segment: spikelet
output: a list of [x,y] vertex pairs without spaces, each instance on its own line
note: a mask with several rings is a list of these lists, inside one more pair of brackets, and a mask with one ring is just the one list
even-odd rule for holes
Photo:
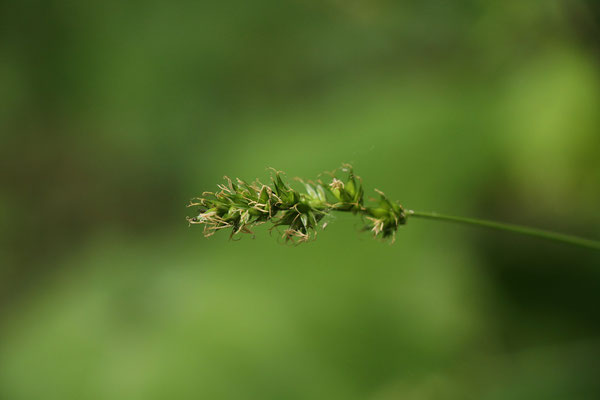
[[293,243],[303,243],[316,237],[317,229],[322,228],[328,223],[321,222],[333,212],[349,212],[363,217],[366,222],[364,229],[372,232],[375,237],[391,238],[393,243],[398,226],[406,223],[406,214],[402,206],[389,200],[382,192],[377,191],[380,195],[379,203],[375,206],[365,206],[362,182],[354,173],[351,165],[345,164],[340,169],[348,175],[344,181],[337,178],[336,171],[329,173],[332,181],[328,183],[297,180],[303,184],[306,192],[301,192],[289,186],[282,177],[282,172],[272,169],[271,185],[261,184],[258,180],[250,183],[238,179],[234,180],[224,176],[225,183],[218,185],[219,192],[204,192],[201,197],[192,199],[187,207],[196,207],[198,212],[195,216],[187,217],[189,224],[199,224],[204,226],[204,235],[208,237],[223,229],[231,229],[230,238],[242,233],[251,233],[254,226],[267,222],[272,223],[272,228],[283,228],[282,238]]

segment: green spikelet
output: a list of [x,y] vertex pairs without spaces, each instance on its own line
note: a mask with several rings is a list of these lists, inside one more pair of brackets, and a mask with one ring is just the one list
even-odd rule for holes
[[257,181],[249,184],[237,178],[235,182],[225,176],[225,184],[218,185],[219,192],[205,192],[201,197],[193,199],[187,207],[197,207],[198,213],[194,216],[187,218],[189,224],[204,224],[204,236],[209,237],[219,230],[231,228],[231,237],[244,233],[251,233],[254,226],[270,221],[273,228],[283,228],[282,237],[287,241],[301,243],[315,237],[321,222],[334,211],[350,212],[363,216],[367,222],[365,229],[382,238],[394,238],[399,225],[404,224],[406,220],[403,208],[399,205],[389,201],[383,194],[379,206],[369,207],[364,205],[364,192],[360,178],[355,175],[351,166],[346,164],[340,169],[347,174],[345,180],[339,180],[333,172],[330,183],[326,184],[320,181],[306,183],[300,180],[304,184],[305,192],[300,192],[286,183],[280,171],[273,170],[270,186],[261,184]]

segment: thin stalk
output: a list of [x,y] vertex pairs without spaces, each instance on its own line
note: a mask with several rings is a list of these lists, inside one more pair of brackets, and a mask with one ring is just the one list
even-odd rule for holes
[[570,235],[563,234],[550,231],[523,226],[492,221],[473,218],[461,217],[441,214],[433,212],[426,212],[407,210],[407,215],[409,216],[437,220],[441,220],[464,224],[484,227],[511,232],[555,241],[592,249],[600,250],[600,241],[597,241]]

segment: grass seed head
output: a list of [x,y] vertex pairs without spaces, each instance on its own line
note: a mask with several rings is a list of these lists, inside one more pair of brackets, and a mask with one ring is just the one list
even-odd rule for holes
[[[282,177],[282,172],[272,169],[271,185],[264,185],[257,180],[249,184],[239,178],[234,181],[225,176],[225,183],[217,185],[220,191],[215,193],[205,191],[201,197],[192,199],[188,207],[197,207],[198,214],[187,218],[189,224],[204,224],[204,234],[207,238],[222,229],[231,228],[231,237],[244,233],[252,233],[251,227],[267,222],[273,223],[272,229],[280,227],[284,229],[282,236],[287,242],[302,243],[316,237],[317,230],[319,223],[334,211],[350,212],[364,216],[367,221],[365,229],[371,231],[375,237],[394,238],[398,227],[406,222],[406,216],[403,207],[389,200],[382,192],[376,191],[381,195],[377,206],[364,206],[364,192],[360,178],[356,177],[351,166],[345,163],[340,169],[347,174],[345,181],[338,179],[335,171],[331,173],[331,183],[325,184],[320,181],[315,182],[298,180],[304,185],[305,192],[301,192],[288,185]],[[320,225],[324,228],[328,223],[325,222]]]

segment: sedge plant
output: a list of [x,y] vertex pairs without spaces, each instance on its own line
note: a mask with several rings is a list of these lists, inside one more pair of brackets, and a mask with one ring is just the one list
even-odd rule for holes
[[355,175],[351,166],[345,163],[340,170],[347,175],[343,180],[338,178],[337,171],[329,172],[329,181],[306,181],[296,178],[304,187],[305,191],[299,191],[288,185],[282,177],[282,172],[273,170],[270,186],[257,181],[249,183],[239,179],[233,180],[224,176],[225,183],[218,185],[219,192],[204,192],[201,197],[193,198],[188,207],[197,207],[197,214],[186,218],[190,224],[204,225],[204,236],[209,237],[221,230],[230,229],[231,239],[242,233],[253,233],[252,228],[257,225],[270,222],[273,229],[282,229],[282,239],[297,244],[316,238],[318,229],[324,229],[327,224],[328,217],[337,212],[351,213],[362,218],[365,224],[363,229],[370,232],[376,237],[395,241],[396,233],[400,226],[405,224],[409,218],[422,218],[452,222],[490,228],[552,240],[593,249],[600,250],[600,242],[570,235],[517,225],[478,219],[405,209],[402,205],[389,199],[383,192],[376,190],[380,198],[366,205],[364,198],[364,191],[361,179]]

